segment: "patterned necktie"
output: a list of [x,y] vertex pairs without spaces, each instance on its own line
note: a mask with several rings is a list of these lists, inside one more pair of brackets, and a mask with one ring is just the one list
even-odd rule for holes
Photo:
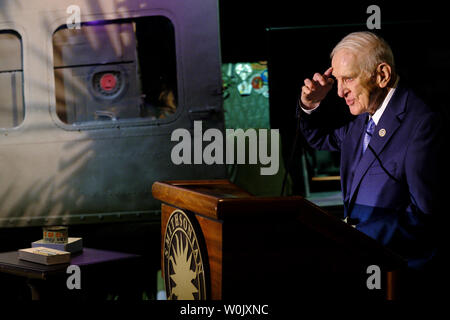
[[366,129],[363,142],[363,153],[365,152],[373,134],[375,128],[375,124],[372,118],[371,118],[368,123]]

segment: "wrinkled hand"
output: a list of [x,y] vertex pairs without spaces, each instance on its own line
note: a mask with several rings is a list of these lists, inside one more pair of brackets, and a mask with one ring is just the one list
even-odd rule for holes
[[331,89],[334,83],[334,79],[330,77],[333,70],[331,66],[330,68],[326,70],[324,74],[315,73],[312,80],[308,79],[304,79],[304,86],[302,87],[301,98],[302,107],[306,109],[313,109],[317,107],[320,103],[326,96]]

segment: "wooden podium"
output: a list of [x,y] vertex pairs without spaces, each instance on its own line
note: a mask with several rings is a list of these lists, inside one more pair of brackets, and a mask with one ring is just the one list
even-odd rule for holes
[[153,196],[162,201],[161,226],[162,242],[162,270],[168,299],[232,299],[237,298],[296,299],[300,297],[341,298],[345,295],[346,299],[366,297],[371,298],[396,299],[399,289],[399,277],[406,265],[404,260],[375,241],[300,196],[282,197],[255,197],[226,180],[154,182],[152,189]]

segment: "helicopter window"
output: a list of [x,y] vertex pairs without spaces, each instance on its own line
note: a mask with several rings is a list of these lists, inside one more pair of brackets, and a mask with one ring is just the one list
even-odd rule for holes
[[151,121],[170,117],[176,112],[178,99],[177,88],[175,43],[174,28],[169,19],[161,16],[153,16],[140,18],[90,22],[82,24],[80,29],[59,28],[53,35],[56,112],[61,121],[74,125],[82,123],[138,119]]
[[0,31],[0,94],[2,98],[0,105],[0,128],[10,128],[18,126],[23,122],[24,116],[23,87],[22,49],[21,37],[16,33],[12,31]]

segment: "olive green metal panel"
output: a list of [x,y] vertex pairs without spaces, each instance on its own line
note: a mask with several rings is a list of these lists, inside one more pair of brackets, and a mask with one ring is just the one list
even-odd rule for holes
[[[4,126],[0,131],[0,227],[34,226],[60,224],[98,223],[116,221],[155,220],[159,211],[160,203],[151,197],[151,187],[154,181],[180,179],[213,179],[226,177],[225,165],[174,165],[171,159],[171,150],[178,142],[170,140],[174,129],[183,128],[193,131],[193,120],[202,120],[204,127],[224,128],[222,106],[217,1],[189,0],[129,0],[118,2],[113,0],[93,1],[70,0],[16,1],[0,0],[0,30],[12,30],[20,36],[22,50],[21,63],[23,72],[16,73],[15,88],[23,98],[24,119],[18,126]],[[53,44],[56,31],[65,27],[69,16],[67,10],[73,4],[80,8],[81,22],[132,20],[140,17],[163,16],[170,20],[174,27],[176,57],[177,107],[173,116],[162,119],[105,119],[79,123],[69,123],[62,120],[57,111],[58,87],[55,70],[65,70],[58,57],[55,61]],[[98,53],[93,46],[88,55],[93,59],[82,62],[76,69],[82,79],[82,65],[104,63],[91,53]],[[11,75],[6,73],[0,77],[0,85],[11,97],[12,93]],[[104,32],[100,41],[93,41],[93,45],[108,47],[114,37],[104,37]],[[7,94],[1,94],[0,106],[11,104]],[[0,49],[0,61],[8,54]],[[130,101],[130,108],[139,106]],[[84,49],[76,54],[83,55]]]

